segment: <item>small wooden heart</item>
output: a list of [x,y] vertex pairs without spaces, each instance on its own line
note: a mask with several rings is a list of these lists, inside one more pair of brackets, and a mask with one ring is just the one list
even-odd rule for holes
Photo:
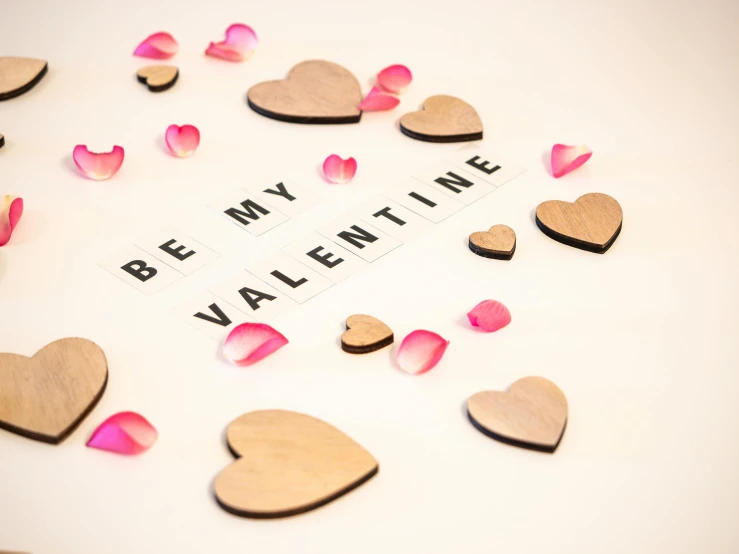
[[149,90],[153,92],[160,92],[169,89],[177,82],[179,75],[179,71],[177,67],[164,65],[152,65],[141,68],[137,72],[137,80],[141,83],[146,84]]
[[330,502],[364,483],[378,472],[378,463],[368,452],[349,437],[328,423],[304,414],[281,410],[262,410],[244,414],[230,424],[227,431],[228,446],[238,460],[222,471],[215,479],[214,492],[219,505],[228,512],[241,516],[257,518],[277,518],[306,512]]
[[536,224],[546,235],[555,240],[574,247],[593,252],[600,253],[606,252],[615,241],[621,231],[623,214],[619,203],[609,195],[598,193],[592,193],[581,196],[573,203],[561,201],[549,201],[541,203],[536,210]]
[[82,420],[93,408],[104,392],[108,375],[106,358],[101,348],[91,341],[80,338],[64,338],[47,345],[30,358],[21,355],[5,353],[0,354],[0,427],[32,439],[55,444],[61,442]]
[[475,427],[483,433],[502,442],[531,449],[548,452],[554,452],[558,446],[565,429],[567,420],[567,401],[561,390],[552,382],[541,377],[526,377],[515,382],[507,392],[495,391],[485,391],[474,394],[468,401],[468,416]]
[[20,95],[32,89],[43,77],[47,73],[48,65],[45,60],[17,57],[0,57],[0,101],[10,99]]
[[394,339],[394,335],[392,329],[378,319],[368,315],[355,314],[346,319],[346,325],[347,331],[341,336],[342,348],[346,352],[358,354],[373,352],[393,343]]
[[513,256],[516,246],[516,236],[514,230],[505,225],[499,224],[492,226],[487,232],[474,232],[469,237],[469,247],[471,251],[480,256],[490,258],[504,260],[510,260]]
[[247,100],[250,107],[259,114],[278,120],[296,123],[336,124],[360,122],[361,112],[358,107],[362,100],[361,86],[353,74],[338,64],[319,60],[312,60],[299,63],[290,70],[286,79],[263,82],[251,87],[247,94]]
[[426,99],[421,110],[405,114],[400,120],[400,129],[405,135],[418,140],[433,142],[457,142],[478,140],[483,138],[483,128],[482,123],[475,109],[470,105],[462,100],[455,97],[444,95],[436,95]]

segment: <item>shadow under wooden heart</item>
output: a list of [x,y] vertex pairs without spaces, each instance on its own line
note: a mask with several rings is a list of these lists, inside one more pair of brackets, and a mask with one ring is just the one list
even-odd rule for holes
[[295,65],[290,71],[286,79],[262,82],[251,87],[247,94],[248,105],[259,114],[277,120],[295,123],[314,124],[334,124],[355,123],[360,121],[361,113],[358,107],[362,100],[361,87],[355,76],[346,69],[335,63],[319,60],[310,60]]
[[282,410],[263,410],[246,413],[230,423],[227,432],[227,440],[230,451],[239,459],[219,473],[214,482],[214,491],[217,502],[225,510],[236,515],[254,518],[276,518],[299,514],[326,504],[359,486],[376,474],[379,468],[376,460],[363,448],[349,437],[328,423],[304,414]]

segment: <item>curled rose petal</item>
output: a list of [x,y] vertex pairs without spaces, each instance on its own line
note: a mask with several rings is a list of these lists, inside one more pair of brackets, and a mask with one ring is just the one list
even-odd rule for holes
[[348,182],[355,176],[357,169],[357,161],[352,157],[344,160],[335,153],[326,158],[323,164],[323,170],[325,178],[332,183],[344,184]]
[[426,372],[433,368],[440,360],[448,346],[449,342],[436,333],[425,330],[416,330],[405,337],[400,346],[398,351],[397,358],[398,363],[402,369],[408,373],[418,375]]
[[486,332],[494,332],[508,325],[511,321],[511,316],[509,311],[506,306],[499,302],[494,300],[484,300],[475,306],[467,315],[472,326],[475,326]]
[[163,32],[159,32],[151,35],[138,45],[134,52],[134,56],[159,59],[167,59],[173,57],[178,51],[179,46],[177,42],[170,33]]
[[553,176],[558,178],[576,169],[585,163],[592,155],[592,151],[586,145],[571,146],[560,144],[556,144],[552,147],[551,156],[551,164]]
[[412,79],[412,75],[409,69],[403,65],[393,65],[384,69],[378,73],[377,78],[378,82],[382,88],[388,91],[399,94],[403,93],[409,85]]
[[158,437],[158,432],[143,416],[134,412],[127,411],[117,413],[111,416],[98,426],[87,443],[88,447],[129,455],[139,454],[149,449],[156,441]]
[[0,202],[0,248],[9,242],[13,231],[18,222],[21,217],[23,210],[23,202],[22,198],[15,198],[7,194]]
[[244,323],[235,327],[229,334],[224,343],[223,354],[228,360],[237,365],[244,366],[250,365],[262,359],[288,343],[288,341],[283,335],[267,324],[257,323]]
[[364,99],[358,106],[359,111],[386,111],[394,108],[399,104],[400,100],[394,96],[383,92],[379,87],[373,87]]
[[200,133],[196,126],[188,125],[180,126],[173,124],[168,127],[165,134],[165,141],[170,151],[174,156],[182,158],[192,155],[198,147],[200,140]]
[[251,27],[240,23],[231,25],[226,31],[226,38],[224,41],[215,43],[211,42],[205,53],[211,56],[216,57],[230,61],[240,62],[250,58],[254,50],[258,44],[258,39],[256,33]]
[[79,170],[89,178],[95,180],[106,180],[113,176],[120,168],[123,162],[124,156],[124,149],[119,146],[115,146],[111,152],[105,153],[91,153],[85,145],[78,145],[74,148],[73,155],[74,161]]

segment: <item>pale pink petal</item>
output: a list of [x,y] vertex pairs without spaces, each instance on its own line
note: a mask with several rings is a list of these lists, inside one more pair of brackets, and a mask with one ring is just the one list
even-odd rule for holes
[[228,360],[237,365],[244,366],[250,365],[260,360],[288,343],[288,341],[283,335],[267,324],[257,323],[244,323],[235,327],[229,334],[224,343],[223,354]]
[[165,134],[165,141],[170,151],[174,156],[182,158],[192,155],[198,147],[200,140],[200,133],[196,126],[188,125],[180,126],[173,124],[168,127]]
[[499,302],[494,300],[484,300],[475,306],[467,315],[472,326],[475,326],[486,332],[494,332],[508,325],[511,321],[511,316],[509,311],[506,306]]
[[449,342],[436,333],[425,330],[416,330],[405,337],[398,350],[397,359],[398,363],[402,369],[408,373],[418,375],[426,372],[433,368],[440,360],[448,346]]
[[394,96],[386,93],[377,87],[373,87],[371,90],[358,106],[359,111],[386,111],[394,108],[399,104],[400,100]]
[[160,59],[165,59],[173,57],[178,51],[179,46],[177,42],[170,33],[163,32],[158,32],[146,38],[142,43],[138,45],[134,52],[134,55],[142,57]]
[[382,70],[377,76],[377,80],[381,87],[388,91],[399,94],[404,92],[409,85],[412,79],[412,75],[409,69],[403,65],[392,65]]
[[99,425],[87,443],[88,447],[129,455],[139,454],[149,449],[156,441],[158,437],[158,432],[145,418],[137,413],[128,411],[114,414]]
[[337,183],[344,184],[348,182],[355,176],[357,169],[357,161],[352,157],[344,160],[335,153],[326,158],[323,164],[323,171],[326,179],[332,183]]
[[217,43],[211,42],[205,53],[208,55],[232,61],[240,62],[251,57],[255,48],[258,44],[258,39],[256,34],[252,28],[246,25],[238,23],[230,26],[226,31],[226,40]]
[[78,145],[74,148],[73,157],[75,163],[82,173],[92,180],[106,180],[113,176],[120,168],[123,162],[124,156],[124,149],[119,146],[115,146],[111,152],[105,153],[91,153],[85,145]]
[[584,164],[592,155],[592,151],[586,145],[571,146],[560,144],[555,144],[552,149],[551,154],[551,164],[553,177],[558,178],[570,172]]
[[13,230],[20,219],[23,211],[23,202],[22,198],[15,198],[6,194],[0,202],[0,247],[6,245],[10,240]]

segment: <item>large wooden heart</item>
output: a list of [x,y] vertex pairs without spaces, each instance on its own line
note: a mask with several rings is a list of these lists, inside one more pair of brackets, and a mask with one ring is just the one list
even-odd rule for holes
[[318,419],[299,413],[281,410],[264,410],[244,414],[230,424],[227,431],[228,446],[239,459],[220,473],[213,484],[217,501],[222,508],[236,515],[258,518],[277,518],[305,512],[325,504],[361,485],[377,473],[379,464],[366,450],[336,428]]
[[426,99],[421,110],[405,114],[400,120],[400,129],[405,135],[418,140],[433,142],[457,142],[477,140],[482,139],[483,133],[482,123],[475,109],[469,104],[458,98],[445,95],[436,95]]
[[17,57],[0,57],[0,101],[10,99],[20,95],[26,92],[35,86],[43,77],[47,73],[48,65],[46,61],[37,59]]
[[477,393],[468,400],[468,414],[473,425],[485,434],[505,443],[541,451],[552,452],[557,448],[565,429],[568,411],[566,398],[560,389],[552,382],[541,377],[526,377],[515,382],[507,392],[497,391],[485,391]]
[[312,60],[299,63],[291,69],[286,79],[260,83],[251,87],[247,94],[248,105],[257,113],[278,120],[296,123],[335,124],[360,122],[361,112],[358,107],[362,100],[361,86],[353,74],[338,64],[320,60]]
[[605,253],[615,241],[621,231],[623,214],[619,203],[609,195],[598,193],[591,193],[582,196],[573,203],[558,201],[547,201],[539,205],[536,210],[536,222],[538,226],[547,236],[565,244],[588,251],[599,253]]
[[0,427],[29,438],[55,444],[61,442],[82,420],[91,411],[102,395],[107,383],[107,361],[102,349],[91,341],[80,338],[64,338],[47,345],[30,358],[21,355],[6,353],[0,354]]

